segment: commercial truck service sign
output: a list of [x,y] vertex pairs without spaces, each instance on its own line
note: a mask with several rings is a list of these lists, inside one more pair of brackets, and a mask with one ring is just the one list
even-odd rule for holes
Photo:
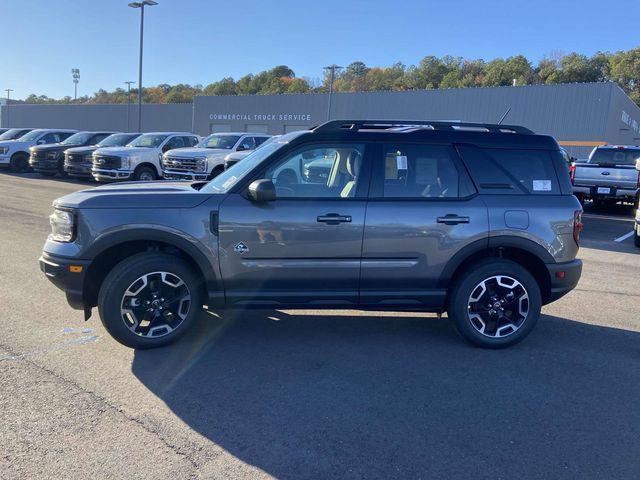
[[271,113],[251,114],[229,113],[211,113],[209,116],[210,120],[241,121],[292,121],[311,122],[311,114],[303,113],[298,113],[294,114],[288,113]]

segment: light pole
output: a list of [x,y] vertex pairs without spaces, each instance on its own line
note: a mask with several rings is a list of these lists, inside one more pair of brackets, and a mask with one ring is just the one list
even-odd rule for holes
[[7,120],[7,125],[5,126],[9,127],[10,119],[9,108],[10,110],[10,92],[14,91],[12,90],[14,89],[5,89],[5,90],[7,93],[7,102],[6,106],[7,116],[6,114]]
[[130,115],[131,95],[131,84],[136,83],[132,81],[130,81],[123,82],[128,85],[127,98],[127,132],[131,131],[130,130]]
[[140,39],[139,62],[138,98],[138,131],[142,132],[142,75],[143,53],[143,40],[144,18],[144,12],[145,6],[153,6],[158,4],[158,2],[154,0],[142,0],[144,1],[132,2],[127,5],[133,8],[140,8],[141,13],[140,20]]
[[76,68],[75,68],[71,70],[74,86],[74,100],[77,100],[77,87],[80,77],[80,70]]
[[325,71],[329,71],[330,73],[329,94],[328,101],[327,120],[329,121],[331,117],[331,106],[332,100],[333,86],[336,72],[344,67],[339,66],[335,64],[333,64],[323,68]]

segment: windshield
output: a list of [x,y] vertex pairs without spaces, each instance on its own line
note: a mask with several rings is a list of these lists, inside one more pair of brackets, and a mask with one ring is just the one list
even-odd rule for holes
[[595,149],[592,153],[588,160],[588,163],[593,164],[622,165],[635,165],[637,160],[640,158],[640,149],[610,148],[605,149]]
[[228,135],[214,134],[207,137],[200,142],[197,146],[200,148],[208,148],[227,149],[231,149],[236,144],[240,137],[240,135]]
[[42,134],[46,132],[46,130],[39,129],[41,130],[34,130],[21,137],[20,138],[21,141],[31,141],[35,140]]
[[131,147],[157,148],[169,135],[163,134],[144,134],[139,137],[127,145]]
[[69,137],[60,143],[63,145],[77,145],[84,144],[90,140],[94,135],[93,133],[89,132],[80,132],[75,134],[74,134]]
[[28,132],[28,130],[22,129],[9,129],[9,130],[0,135],[0,141],[5,140],[12,140],[21,137],[22,135],[23,134]]
[[287,144],[292,140],[305,133],[309,133],[306,131],[296,131],[279,137],[268,143],[266,142],[259,148],[255,150],[244,159],[223,172],[208,183],[201,189],[202,192],[211,193],[226,193],[250,172],[272,154]]
[[114,134],[107,137],[96,145],[102,147],[123,146],[127,144],[136,137],[136,135],[128,134]]

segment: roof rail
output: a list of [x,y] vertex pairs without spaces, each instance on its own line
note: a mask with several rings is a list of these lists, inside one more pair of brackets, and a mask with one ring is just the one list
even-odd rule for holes
[[313,132],[320,132],[324,133],[328,132],[349,131],[372,131],[409,132],[424,129],[438,130],[443,131],[475,131],[493,133],[502,133],[533,134],[535,133],[529,129],[521,126],[466,122],[442,121],[400,120],[333,120],[313,128]]

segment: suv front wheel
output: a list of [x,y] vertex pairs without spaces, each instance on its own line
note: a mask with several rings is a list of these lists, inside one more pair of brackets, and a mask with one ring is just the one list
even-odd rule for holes
[[540,315],[541,305],[540,287],[532,275],[522,266],[512,261],[499,259],[485,259],[474,264],[458,277],[454,282],[449,300],[448,315],[463,338],[475,345],[486,348],[503,348],[517,343],[526,337],[534,327]]
[[203,299],[200,279],[185,261],[175,256],[157,253],[141,253],[126,259],[116,265],[103,281],[98,298],[98,307],[101,320],[107,330],[117,341],[131,348],[142,349],[157,347],[171,343],[183,335],[194,322],[202,311]]

